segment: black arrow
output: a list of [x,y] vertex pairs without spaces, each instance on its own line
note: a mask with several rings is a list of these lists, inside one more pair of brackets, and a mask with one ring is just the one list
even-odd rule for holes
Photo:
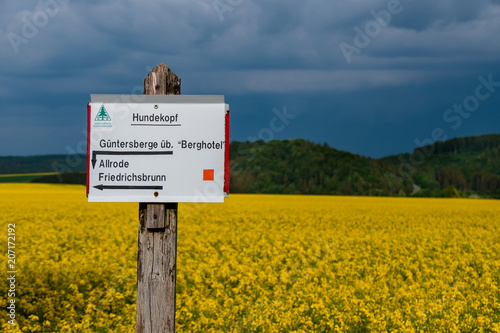
[[91,160],[93,169],[95,168],[95,165],[97,161],[96,157],[100,154],[101,155],[172,155],[174,151],[150,151],[146,152],[142,151],[126,151],[122,152],[118,151],[93,151]]
[[101,184],[99,185],[93,186],[93,187],[102,191],[102,190],[107,189],[122,189],[141,190],[163,190],[163,186],[140,186],[120,185],[105,185]]

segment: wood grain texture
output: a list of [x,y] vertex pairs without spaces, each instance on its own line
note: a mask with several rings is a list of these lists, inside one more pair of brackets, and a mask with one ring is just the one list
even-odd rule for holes
[[[176,299],[175,295],[176,277],[177,229],[177,219],[178,203],[170,203],[154,204],[148,203],[139,203],[138,267],[137,276],[137,316],[136,333],[175,333],[175,309]],[[153,69],[144,80],[144,94],[149,95],[180,94],[180,79],[163,63]]]
[[148,230],[152,231],[158,229],[164,229],[165,227],[165,205],[163,204],[148,204],[147,207],[147,216],[146,221],[147,225],[146,226]]
[[146,77],[144,81],[144,95],[180,95],[181,83],[181,79],[174,74],[164,63],[162,63],[154,68]]
[[165,207],[164,212],[165,230],[152,232],[147,229],[147,217],[151,204],[141,203],[139,209],[139,242],[137,288],[137,333],[161,333],[166,332],[171,333],[175,332],[175,303],[177,232],[177,203],[159,204]]

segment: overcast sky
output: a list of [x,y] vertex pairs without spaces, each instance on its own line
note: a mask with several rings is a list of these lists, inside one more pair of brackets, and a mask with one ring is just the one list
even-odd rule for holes
[[[79,152],[84,149],[86,122],[86,106],[91,94],[134,94],[142,92],[143,79],[153,67],[163,62],[182,79],[182,94],[223,94],[231,108],[231,140],[303,138],[366,156],[377,157],[411,151],[419,141],[433,139],[433,131],[442,128],[443,138],[500,132],[500,0],[352,0],[305,1],[241,0],[96,0],[84,1],[68,0],[14,1],[2,1],[0,13],[0,156]],[[273,117],[280,118],[284,126],[270,126]]]

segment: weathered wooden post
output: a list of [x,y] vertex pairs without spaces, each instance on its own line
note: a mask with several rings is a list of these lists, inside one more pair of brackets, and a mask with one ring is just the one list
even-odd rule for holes
[[[176,276],[177,226],[177,203],[164,203],[160,204],[140,203],[139,208],[138,264],[137,277],[137,316],[136,333],[175,333]],[[166,65],[162,63],[151,71],[144,80],[144,95],[180,95],[180,80]]]

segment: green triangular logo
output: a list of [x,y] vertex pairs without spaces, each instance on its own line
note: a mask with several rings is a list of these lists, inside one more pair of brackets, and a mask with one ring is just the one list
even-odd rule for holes
[[111,121],[111,119],[109,115],[104,106],[105,105],[102,105],[96,117],[95,116],[95,121]]

